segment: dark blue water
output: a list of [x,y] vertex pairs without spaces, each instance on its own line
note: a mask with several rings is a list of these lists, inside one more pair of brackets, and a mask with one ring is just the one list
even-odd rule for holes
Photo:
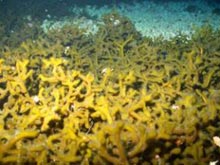
[[[89,5],[93,7],[100,8],[104,6],[113,10],[117,9],[123,12],[120,13],[124,15],[123,10],[127,10],[129,15],[128,17],[132,20],[136,27],[139,26],[137,30],[141,31],[145,33],[143,28],[149,25],[143,24],[146,15],[138,11],[135,11],[131,8],[137,4],[145,2],[142,8],[146,8],[146,4],[156,4],[151,7],[147,10],[152,10],[153,16],[149,18],[156,25],[151,25],[158,27],[156,22],[160,21],[159,26],[167,26],[168,30],[170,25],[173,26],[174,23],[179,24],[185,23],[181,20],[187,20],[188,18],[181,19],[182,15],[176,16],[176,12],[182,10],[177,13],[185,12],[184,16],[188,15],[187,12],[193,16],[188,16],[190,18],[195,17],[190,21],[192,22],[188,21],[186,26],[191,28],[192,24],[201,25],[207,23],[209,23],[216,28],[219,26],[218,19],[220,23],[220,1],[216,0],[211,1],[205,0],[199,0],[195,1],[191,0],[181,0],[177,1],[173,0],[132,0],[134,1],[126,0],[111,0],[113,1],[105,0],[98,0],[94,1],[88,0],[33,0],[0,0],[0,24],[4,25],[5,33],[9,33],[17,30],[22,27],[23,22],[26,21],[26,23],[34,23],[38,22],[42,25],[44,20],[53,20],[57,21],[66,17],[74,18],[79,16],[86,17],[90,19],[96,19],[98,14],[96,10],[96,17],[92,16],[83,9]],[[170,4],[175,5],[176,2],[180,2],[186,5],[181,8],[178,5],[173,7],[172,10],[176,8],[177,9],[172,15],[172,11],[163,11],[163,9],[170,9]],[[187,29],[181,25],[177,25],[177,27],[172,27],[172,30],[179,31],[187,31]],[[72,7],[77,7],[77,9],[82,10],[79,15],[72,11]],[[160,18],[163,14],[171,14],[172,18],[168,17]],[[166,31],[166,29],[161,29],[157,30],[162,33]],[[177,21],[175,22],[166,19],[175,19],[175,16]],[[163,24],[163,22],[170,22],[167,24]],[[194,2],[197,2],[196,5],[192,5]],[[203,14],[201,19],[200,14]],[[154,30],[154,27],[148,27],[151,28]],[[158,11],[158,17],[156,16]],[[137,22],[137,18],[140,18]],[[213,24],[213,20],[215,21]]]
[[[45,14],[45,10],[47,9],[48,13],[54,16],[60,17],[69,15],[71,14],[68,10],[69,7],[74,5],[81,6],[89,5],[102,6],[107,5],[111,6],[116,5],[116,6],[121,3],[129,4],[141,2],[145,1],[143,0],[132,0],[134,1],[128,0],[111,0],[113,1],[105,0],[92,0],[94,1],[88,0],[18,0],[1,0],[0,3],[0,20],[4,20],[5,17],[9,17],[7,19],[12,15],[20,16],[30,14],[34,17],[39,19],[43,19]],[[160,5],[164,5],[164,3],[174,2],[178,2],[174,0],[146,0],[148,1],[152,1],[159,4]],[[209,1],[209,0],[204,1],[204,2],[208,2],[209,4],[214,6],[219,7],[220,1],[218,0]],[[179,2],[190,2],[190,0],[179,0]]]

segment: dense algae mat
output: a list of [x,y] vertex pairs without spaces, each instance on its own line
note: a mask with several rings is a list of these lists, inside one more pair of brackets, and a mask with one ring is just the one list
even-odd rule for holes
[[[85,36],[83,31],[74,27],[65,27],[60,30],[51,31],[46,34],[33,27],[26,39],[20,35],[29,33],[24,28],[18,33],[8,37],[1,33],[0,74],[0,163],[30,163],[47,164],[51,163],[94,164],[163,164],[167,163],[176,164],[206,164],[219,158],[220,150],[213,142],[212,137],[219,136],[220,126],[220,119],[219,115],[220,107],[220,33],[207,26],[197,30],[190,40],[181,35],[169,41],[158,39],[154,41],[140,36],[129,20],[113,13],[103,17],[105,24],[101,25],[97,34]],[[114,20],[119,20],[119,24],[114,24]],[[31,37],[33,30],[35,35]]]

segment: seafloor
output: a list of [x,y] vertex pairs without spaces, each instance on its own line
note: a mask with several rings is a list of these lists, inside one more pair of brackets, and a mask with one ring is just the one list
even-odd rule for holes
[[0,164],[80,164],[84,165],[93,164],[117,165],[140,164],[155,164],[159,165],[168,164],[201,165],[209,164],[214,165],[218,163],[220,154],[220,34],[219,26],[220,14],[220,8],[218,2],[198,1],[159,1],[153,0],[128,3],[129,1],[109,3],[105,5],[92,3],[87,5],[85,0],[81,4],[66,0],[58,1],[12,1],[0,0]]

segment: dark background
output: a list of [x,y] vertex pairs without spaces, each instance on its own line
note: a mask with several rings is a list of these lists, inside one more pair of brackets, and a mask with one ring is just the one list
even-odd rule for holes
[[[41,21],[49,17],[47,15],[58,18],[62,18],[64,16],[70,16],[74,14],[68,10],[69,7],[75,5],[79,6],[90,5],[102,6],[107,5],[116,6],[121,2],[130,4],[134,2],[139,2],[145,0],[0,0],[0,23],[2,23],[12,21],[16,22],[20,19],[23,19],[24,16],[31,15],[32,19],[32,20],[36,20]],[[217,11],[220,11],[220,0],[203,0],[206,1],[211,5],[212,5],[216,6],[219,10]],[[160,4],[163,5],[163,4],[172,1],[176,1],[174,0],[149,0]],[[181,1],[191,1],[189,0],[178,0]]]
[[[45,14],[50,14],[51,15],[59,17],[72,14],[66,9],[70,6],[78,5],[76,6],[93,5],[99,6],[108,5],[116,5],[120,3],[120,2],[127,3],[132,3],[134,2],[145,1],[143,0],[95,0],[0,0],[0,19],[2,20],[6,18],[4,17],[9,17],[13,15],[21,16],[24,15],[31,15],[36,18],[44,19]],[[161,4],[166,3],[170,1],[176,1],[174,0],[150,0]],[[207,0],[210,4],[215,3],[220,3],[220,0]],[[181,1],[190,1],[188,0],[178,0]],[[45,9],[47,12],[45,13]]]

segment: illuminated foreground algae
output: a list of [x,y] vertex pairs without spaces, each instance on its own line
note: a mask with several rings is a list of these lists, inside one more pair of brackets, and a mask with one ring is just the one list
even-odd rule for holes
[[[66,27],[62,30],[40,35],[38,39],[34,40],[27,39],[17,46],[11,47],[2,47],[0,63],[0,162],[6,164],[10,163],[49,164],[57,163],[70,164],[163,164],[167,163],[176,164],[206,164],[219,158],[220,150],[212,141],[212,136],[219,136],[220,126],[220,119],[219,115],[220,107],[220,60],[219,31],[213,31],[208,25],[198,30],[189,41],[183,36],[178,36],[170,41],[163,41],[159,39],[153,42],[149,39],[143,38],[137,33],[129,20],[114,13],[103,18],[105,25],[101,25],[98,33],[94,36],[84,36],[82,31],[74,27]],[[120,24],[115,25],[113,20],[118,20]]]

